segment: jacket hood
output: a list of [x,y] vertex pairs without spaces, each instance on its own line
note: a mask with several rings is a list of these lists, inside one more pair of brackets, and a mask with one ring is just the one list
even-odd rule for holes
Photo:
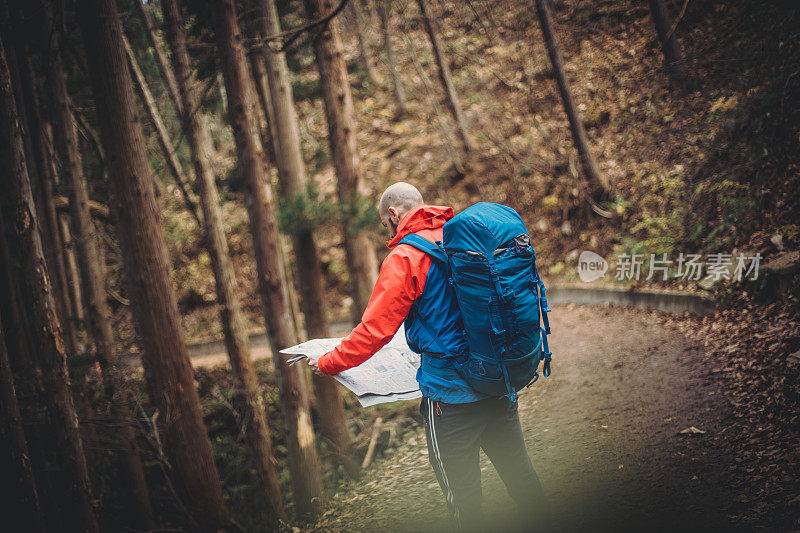
[[428,229],[437,229],[441,227],[454,216],[454,211],[452,207],[422,204],[413,208],[402,217],[397,229],[397,235],[385,244],[390,248],[394,248],[403,238],[409,234]]

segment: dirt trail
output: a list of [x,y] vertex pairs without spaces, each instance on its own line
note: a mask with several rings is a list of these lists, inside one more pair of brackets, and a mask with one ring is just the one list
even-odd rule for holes
[[[715,531],[732,529],[726,517],[731,500],[726,482],[732,458],[725,446],[725,433],[736,429],[726,425],[728,408],[698,344],[683,337],[659,314],[608,307],[569,306],[557,307],[552,314],[553,376],[543,379],[520,397],[520,414],[530,454],[551,502],[556,531]],[[448,529],[443,500],[425,453],[424,433],[421,428],[408,441],[373,466],[361,483],[354,483],[337,494],[314,529],[357,531],[439,531]],[[484,509],[493,531],[509,529],[516,511],[495,471],[482,454]],[[678,433],[691,425],[707,433],[688,435]]]

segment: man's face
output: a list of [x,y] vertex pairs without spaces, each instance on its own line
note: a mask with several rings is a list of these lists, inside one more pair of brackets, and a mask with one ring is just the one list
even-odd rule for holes
[[383,226],[389,230],[390,238],[394,238],[397,234],[397,229],[399,224],[400,218],[397,208],[393,207],[389,207],[386,213],[381,215],[381,221]]

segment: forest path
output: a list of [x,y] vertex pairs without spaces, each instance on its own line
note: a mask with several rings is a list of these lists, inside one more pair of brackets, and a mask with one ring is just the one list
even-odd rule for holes
[[[555,531],[661,531],[730,530],[725,514],[731,501],[726,481],[733,457],[725,445],[725,431],[736,431],[726,423],[728,408],[700,344],[682,336],[665,315],[621,308],[566,305],[554,308],[551,318],[552,327],[553,373],[520,395],[520,415],[529,452],[551,502]],[[440,531],[449,529],[443,498],[427,459],[424,432],[420,426],[415,435],[372,466],[361,482],[353,482],[336,494],[312,530],[373,531]],[[491,530],[512,530],[516,510],[503,485],[485,456],[481,453],[485,513]],[[691,425],[706,431],[702,434],[679,434]]]

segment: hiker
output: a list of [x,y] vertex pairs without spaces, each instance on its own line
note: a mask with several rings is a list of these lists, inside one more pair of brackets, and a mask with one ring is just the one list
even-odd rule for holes
[[408,345],[421,356],[421,366],[416,376],[423,396],[419,410],[424,417],[429,459],[445,497],[454,524],[458,529],[479,530],[483,528],[481,477],[479,454],[481,447],[490,459],[517,505],[522,522],[528,529],[547,520],[547,503],[542,487],[526,450],[517,410],[516,395],[511,402],[507,397],[487,396],[474,390],[456,370],[450,358],[444,357],[442,352],[461,354],[466,351],[461,314],[444,266],[416,247],[399,242],[412,232],[430,241],[442,241],[444,224],[454,216],[453,208],[425,204],[419,191],[409,183],[399,182],[387,188],[380,199],[379,215],[391,238],[386,245],[392,250],[383,263],[377,281],[361,322],[335,349],[317,358],[309,357],[309,365],[318,374],[332,375],[361,364],[389,342],[404,322]]

